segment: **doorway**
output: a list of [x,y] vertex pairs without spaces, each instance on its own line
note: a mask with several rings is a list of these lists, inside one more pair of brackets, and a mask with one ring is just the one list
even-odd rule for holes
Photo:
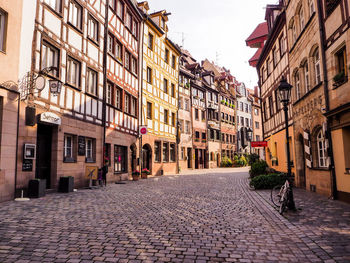
[[151,171],[152,153],[151,146],[149,144],[145,144],[142,149],[142,169],[149,169],[147,170]]
[[36,165],[36,178],[41,179],[45,179],[46,181],[46,188],[51,188],[51,161],[52,139],[52,131],[53,127],[48,125],[40,124],[38,124],[37,133],[37,142]]
[[131,154],[131,170],[132,172],[136,170],[137,164],[137,148],[135,144],[134,144],[130,146]]
[[195,149],[195,169],[199,169],[199,150],[197,149]]
[[187,164],[188,168],[192,168],[192,150],[191,148],[187,148]]

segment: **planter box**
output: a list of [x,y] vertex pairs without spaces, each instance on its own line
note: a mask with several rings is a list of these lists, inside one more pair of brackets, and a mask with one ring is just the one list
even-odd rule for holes
[[148,178],[148,174],[144,173],[141,174],[141,179],[147,179]]
[[36,180],[38,179],[30,180],[28,186],[28,197],[31,198],[39,198],[46,195],[46,180],[44,179]]
[[60,177],[59,184],[59,192],[65,192],[63,193],[73,192],[74,186],[74,177],[70,176],[66,177]]
[[132,175],[133,181],[138,181],[140,176],[138,174],[137,176],[133,175],[133,177]]

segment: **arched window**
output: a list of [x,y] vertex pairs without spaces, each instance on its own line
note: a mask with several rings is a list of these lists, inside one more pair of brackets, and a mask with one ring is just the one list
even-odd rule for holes
[[319,50],[318,48],[314,51],[313,56],[314,69],[315,73],[314,71],[315,79],[315,84],[317,84],[321,82],[321,76],[320,63]]
[[297,37],[296,26],[294,22],[293,21],[292,28],[292,41],[293,43],[296,42]]
[[321,167],[326,167],[326,163],[325,148],[325,142],[322,129],[317,133],[317,148],[318,166]]
[[297,70],[294,74],[295,91],[296,100],[299,100],[300,98],[301,93],[300,92],[300,78],[299,73]]
[[311,17],[315,11],[314,2],[314,0],[309,0],[308,3],[309,1],[309,5],[310,17]]
[[305,22],[303,8],[302,6],[299,11],[299,18],[300,32],[304,29],[305,24],[304,20]]

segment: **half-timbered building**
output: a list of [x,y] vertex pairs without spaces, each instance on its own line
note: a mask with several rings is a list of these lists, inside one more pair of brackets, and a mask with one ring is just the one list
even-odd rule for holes
[[179,57],[182,51],[167,36],[168,29],[167,24],[169,14],[165,10],[148,14],[149,7],[147,1],[139,3],[139,7],[142,11],[144,16],[143,43],[142,86],[141,101],[142,99],[141,125],[147,126],[148,134],[142,136],[142,153],[141,160],[143,169],[148,168],[153,175],[161,175],[169,173],[175,173],[177,170],[176,158],[177,159],[177,122],[178,100]]

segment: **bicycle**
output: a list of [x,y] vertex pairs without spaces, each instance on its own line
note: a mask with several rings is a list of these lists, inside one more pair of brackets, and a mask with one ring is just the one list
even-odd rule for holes
[[290,184],[288,180],[286,180],[284,184],[285,185],[280,186],[280,185],[274,187],[271,191],[271,200],[274,205],[279,208],[279,212],[282,216],[283,213],[286,209],[291,200],[291,188]]

